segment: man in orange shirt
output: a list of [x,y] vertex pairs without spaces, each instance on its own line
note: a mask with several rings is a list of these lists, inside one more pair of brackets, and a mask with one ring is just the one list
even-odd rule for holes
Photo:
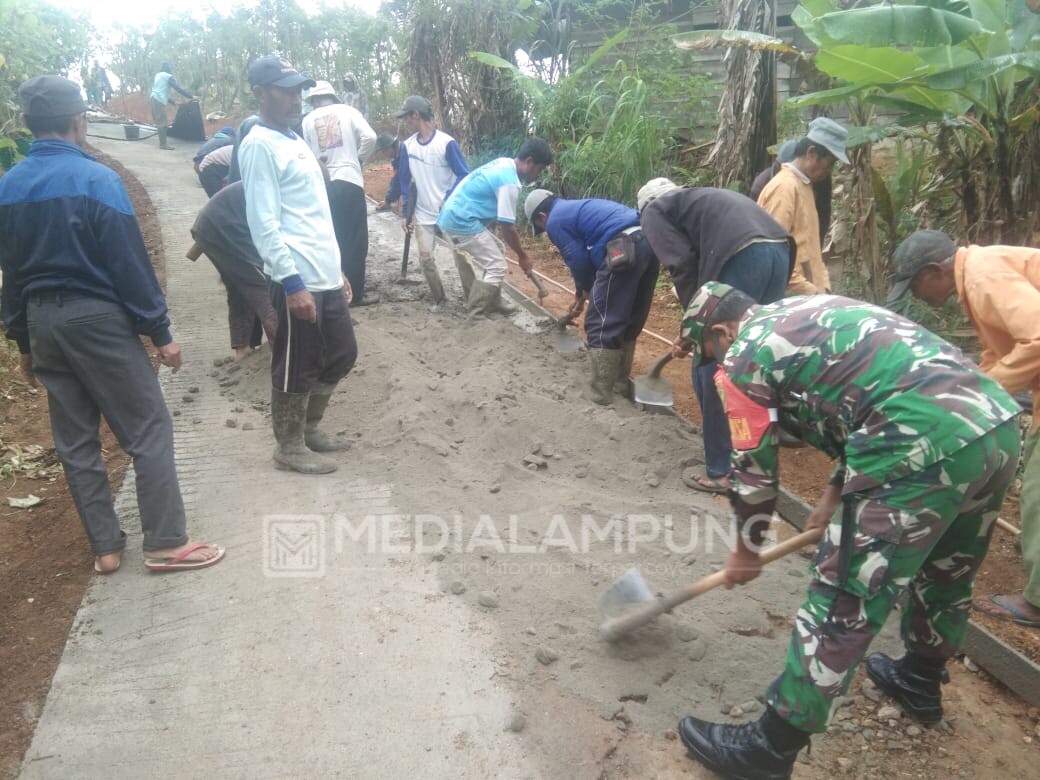
[[907,291],[930,306],[939,307],[955,293],[979,337],[983,350],[979,368],[1011,393],[1031,390],[1033,397],[1033,418],[1025,449],[1025,462],[1020,499],[1022,552],[1028,581],[1022,594],[995,594],[974,606],[982,612],[1026,626],[1040,627],[1040,455],[1033,456],[1040,432],[1040,250],[1027,247],[998,246],[958,248],[943,231],[924,230],[915,232],[898,247],[894,256],[895,270],[888,304],[896,303]]
[[828,272],[823,260],[819,219],[813,185],[829,178],[836,160],[848,165],[849,160],[846,154],[847,130],[835,121],[825,117],[819,117],[811,122],[806,136],[795,145],[793,162],[783,164],[780,171],[766,184],[758,199],[758,204],[795,238],[797,246],[797,260],[787,290],[787,295],[804,295],[830,292],[831,286]]

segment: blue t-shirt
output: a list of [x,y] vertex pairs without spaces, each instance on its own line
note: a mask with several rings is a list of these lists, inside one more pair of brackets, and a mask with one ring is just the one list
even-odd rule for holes
[[445,203],[437,220],[437,224],[443,231],[463,235],[477,235],[490,223],[495,221],[513,224],[516,220],[517,204],[521,186],[513,158],[498,158],[469,173],[456,187]]

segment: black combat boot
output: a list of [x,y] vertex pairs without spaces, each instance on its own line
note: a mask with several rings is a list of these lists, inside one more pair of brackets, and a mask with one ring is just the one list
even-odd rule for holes
[[942,721],[941,684],[949,680],[944,663],[932,661],[908,652],[902,659],[895,660],[882,653],[874,653],[869,656],[866,666],[868,676],[881,691],[896,700],[908,715],[922,724],[933,725]]
[[679,735],[690,756],[714,772],[735,780],[785,780],[790,777],[799,751],[810,741],[810,735],[791,726],[769,707],[758,721],[737,725],[714,724],[688,716],[679,722]]

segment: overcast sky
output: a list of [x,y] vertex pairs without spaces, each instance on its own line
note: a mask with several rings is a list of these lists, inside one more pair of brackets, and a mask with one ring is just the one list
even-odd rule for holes
[[[53,5],[86,13],[100,33],[117,22],[137,26],[143,26],[156,22],[170,11],[179,12],[196,12],[203,17],[215,11],[227,15],[234,6],[252,6],[255,2],[215,2],[211,0],[175,0],[171,3],[156,2],[147,0],[49,0]],[[296,0],[307,13],[316,11],[324,4],[327,8],[349,5],[374,13],[380,5],[380,0],[323,0]]]

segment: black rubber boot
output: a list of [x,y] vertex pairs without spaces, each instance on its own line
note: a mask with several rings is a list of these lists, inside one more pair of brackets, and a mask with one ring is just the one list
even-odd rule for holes
[[790,777],[799,751],[810,742],[810,735],[789,725],[771,709],[767,709],[758,721],[737,725],[714,724],[688,716],[679,722],[679,735],[690,756],[711,770],[727,778],[738,780],[784,780]]
[[941,703],[941,684],[949,680],[944,664],[925,659],[910,652],[901,659],[895,660],[882,653],[873,653],[868,658],[866,668],[868,676],[880,690],[895,700],[910,717],[923,724],[934,725],[942,720],[943,713]]
[[351,446],[350,442],[340,439],[332,438],[319,429],[331,396],[337,385],[319,382],[312,387],[307,406],[304,438],[307,448],[315,452],[323,453],[345,450]]

